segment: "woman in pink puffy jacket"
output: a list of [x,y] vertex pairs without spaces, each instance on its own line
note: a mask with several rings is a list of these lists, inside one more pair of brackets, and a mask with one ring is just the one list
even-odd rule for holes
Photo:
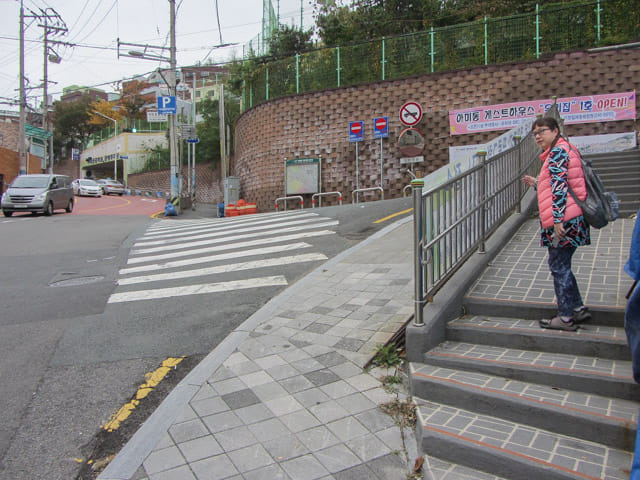
[[582,211],[568,191],[569,184],[580,200],[586,199],[586,188],[579,154],[576,148],[567,142],[560,134],[558,123],[553,118],[543,117],[535,120],[532,127],[534,139],[543,152],[539,157],[543,163],[538,179],[527,175],[522,180],[525,184],[536,188],[541,226],[541,246],[548,247],[548,263],[553,279],[558,308],[558,315],[551,319],[543,319],[538,322],[542,328],[573,331],[577,330],[578,324],[590,320],[591,314],[583,304],[579,289],[571,268],[572,257],[577,247],[590,244],[590,229],[583,216]]

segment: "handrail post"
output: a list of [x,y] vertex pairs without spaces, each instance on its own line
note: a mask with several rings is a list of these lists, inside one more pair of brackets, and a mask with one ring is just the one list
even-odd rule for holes
[[[516,144],[517,148],[517,167],[518,177],[521,177],[523,175],[522,154],[522,144],[520,135],[515,135],[513,138]],[[523,186],[521,181],[517,181],[517,192],[516,213],[519,214],[522,212],[522,208],[521,203]]]
[[487,151],[479,151],[478,154],[480,161],[482,167],[479,172],[479,186],[478,184],[481,208],[480,209],[480,240],[478,252],[481,253],[486,253],[485,244],[487,211],[486,185],[487,183],[487,168],[486,161]]
[[415,179],[411,182],[413,197],[414,225],[414,320],[413,325],[419,327],[424,325],[424,318],[423,309],[424,301],[423,290],[424,280],[422,275],[423,265],[423,248],[422,244],[423,222],[422,195],[422,190],[424,186],[424,179]]

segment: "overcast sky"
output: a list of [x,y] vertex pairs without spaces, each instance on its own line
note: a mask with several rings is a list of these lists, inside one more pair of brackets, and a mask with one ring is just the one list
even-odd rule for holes
[[[168,63],[117,56],[117,37],[122,42],[169,47],[169,23],[170,5],[168,0],[22,0],[26,17],[44,10],[50,13],[57,12],[69,29],[66,35],[49,35],[50,39],[71,43],[77,46],[51,45],[62,59],[60,64],[48,63],[48,71],[49,83],[49,93],[58,98],[63,87],[71,85],[95,86],[109,92],[116,90],[115,81],[152,71],[161,66],[166,67]],[[208,53],[215,63],[229,60],[235,51],[238,57],[242,57],[242,46],[259,35],[262,23],[262,0],[218,0],[219,30],[215,0],[176,0],[176,38],[178,66],[187,66],[206,59]],[[0,110],[16,110],[16,106],[7,103],[18,98],[20,0],[0,0]],[[25,73],[29,87],[37,87],[26,94],[41,97],[29,100],[30,105],[39,105],[41,101],[44,65],[43,34],[42,21],[25,18]],[[280,23],[299,25],[303,5],[303,25],[306,30],[313,24],[313,12],[310,0],[279,0]],[[211,50],[221,43],[238,43],[236,46]],[[121,54],[134,48],[121,47]],[[273,0],[274,9],[278,10],[277,0]]]

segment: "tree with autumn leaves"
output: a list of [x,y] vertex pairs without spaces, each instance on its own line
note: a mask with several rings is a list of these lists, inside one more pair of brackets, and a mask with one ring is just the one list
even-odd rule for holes
[[[155,93],[143,93],[152,85],[147,82],[140,80],[133,80],[122,83],[122,93],[119,99],[114,101],[108,101],[100,100],[90,104],[89,119],[90,124],[99,126],[103,128],[111,125],[111,121],[103,116],[116,120],[120,124],[132,123],[133,120],[145,119],[145,106],[151,105],[155,104]],[[104,116],[99,115],[93,112],[98,112]]]

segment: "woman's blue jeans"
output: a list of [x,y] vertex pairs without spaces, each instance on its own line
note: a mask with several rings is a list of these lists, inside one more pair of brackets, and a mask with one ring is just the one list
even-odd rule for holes
[[[628,300],[625,312],[625,329],[629,346],[631,351],[632,359],[633,376],[636,382],[640,383],[640,284],[638,284],[632,293]],[[640,480],[640,424],[637,430],[635,452],[630,480]]]
[[625,321],[624,325],[629,347],[631,351],[633,375],[636,382],[640,384],[640,284],[638,284],[630,296],[626,306],[625,315]]
[[558,307],[558,315],[563,316],[572,317],[574,308],[582,307],[583,303],[576,280],[571,269],[572,257],[577,247],[548,247],[548,264],[553,278],[554,286]]

